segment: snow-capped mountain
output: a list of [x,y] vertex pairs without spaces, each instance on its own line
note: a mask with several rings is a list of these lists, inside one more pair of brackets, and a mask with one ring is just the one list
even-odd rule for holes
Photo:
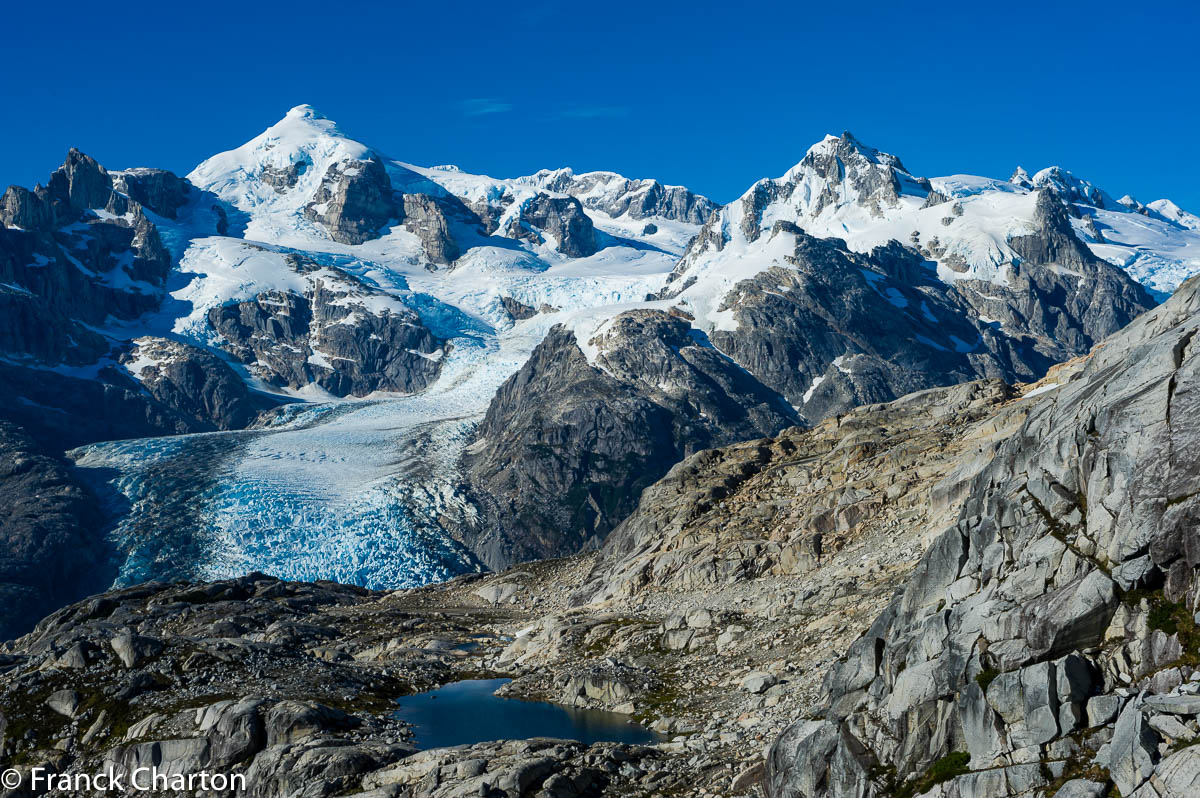
[[[181,357],[168,340],[218,354],[258,393],[305,401],[360,397],[375,401],[289,406],[267,432],[233,433],[222,440],[94,444],[76,455],[85,473],[121,472],[120,489],[137,510],[118,524],[111,537],[127,557],[122,579],[257,569],[307,578],[327,575],[371,585],[417,584],[475,567],[475,558],[436,521],[476,512],[454,491],[458,456],[501,382],[520,367],[554,324],[574,324],[642,302],[665,278],[699,225],[688,220],[709,200],[649,181],[621,181],[637,201],[589,211],[573,196],[526,179],[499,180],[446,167],[425,168],[397,161],[350,138],[312,109],[302,106],[247,144],[209,159],[188,175],[196,194],[175,219],[155,218],[177,261],[173,289],[159,314],[134,341],[124,366],[133,377],[158,387]],[[162,541],[144,536],[146,525],[179,518],[181,505],[201,508],[194,518],[167,524],[173,544],[194,553],[177,566],[158,556]],[[164,487],[161,475],[175,468],[210,476]],[[661,208],[636,199],[662,190]],[[621,189],[608,192],[620,204]]]
[[[1080,354],[1154,303],[1144,289],[1104,259],[1079,233],[1077,200],[1104,203],[1104,194],[1058,170],[1047,170],[1025,184],[964,176],[927,179],[910,174],[898,158],[862,144],[848,133],[820,141],[783,177],[759,181],[737,200],[714,213],[678,264],[660,297],[673,300],[698,320],[718,347],[783,394],[812,420],[860,403],[884,401],[917,388],[987,376],[1026,381],[1039,377],[1050,363]],[[841,252],[820,242],[841,241]],[[1173,268],[1194,268],[1181,260]]]
[[859,143],[849,132],[839,137],[829,136],[812,147],[802,160],[780,178],[760,180],[736,202],[726,206],[685,258],[685,266],[740,235],[752,241],[780,220],[795,223],[810,235],[843,239],[853,250],[863,252],[895,240],[915,248],[936,264],[942,281],[979,280],[1003,284],[1020,258],[1009,242],[1032,231],[1039,194],[1048,190],[1063,204],[1083,242],[1099,257],[1126,270],[1137,280],[1160,294],[1169,294],[1182,280],[1200,271],[1200,236],[1196,235],[1196,218],[1163,199],[1144,207],[1131,200],[1119,202],[1091,184],[1056,166],[1029,175],[1019,168],[1009,181],[966,175],[926,178],[911,176],[898,158]]
[[[909,174],[899,159],[845,136],[825,138],[781,178],[762,180],[725,207],[676,185],[559,168],[507,180],[403,162],[351,138],[309,106],[299,106],[256,138],[204,161],[184,179],[153,168],[110,173],[76,152],[43,190],[9,189],[0,205],[0,300],[22,309],[0,333],[5,381],[0,410],[54,448],[89,443],[72,454],[81,474],[120,512],[107,539],[122,559],[120,580],[226,575],[256,569],[294,578],[329,577],[374,586],[409,585],[596,543],[631,510],[642,488],[694,449],[759,435],[920,388],[987,376],[1032,380],[1154,304],[1137,280],[1160,292],[1199,269],[1200,220],[1167,202],[1120,201],[1058,169],[994,180],[961,175],[927,179]],[[59,335],[43,339],[28,333],[38,323]]]

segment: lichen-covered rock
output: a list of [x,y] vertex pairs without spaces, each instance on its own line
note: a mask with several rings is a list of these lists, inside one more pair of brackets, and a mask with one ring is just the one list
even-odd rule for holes
[[664,478],[644,491],[635,510],[606,540],[589,580],[576,594],[576,601],[596,601],[669,589],[706,589],[772,574],[800,574],[817,571],[822,551],[833,552],[850,540],[893,536],[897,528],[933,527],[952,518],[966,494],[964,488],[985,463],[993,446],[1013,430],[1023,417],[1019,407],[1002,408],[1013,393],[1005,384],[992,381],[924,391],[889,404],[863,407],[810,429],[788,428],[773,439],[752,441],[696,453],[674,467]]

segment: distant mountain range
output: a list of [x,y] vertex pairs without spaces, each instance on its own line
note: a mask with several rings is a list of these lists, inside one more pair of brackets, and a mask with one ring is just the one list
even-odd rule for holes
[[213,578],[257,570],[295,579],[329,578],[374,587],[408,586],[595,546],[635,508],[642,490],[697,450],[771,434],[915,391],[985,377],[1028,383],[1128,324],[1200,270],[1200,219],[1165,200],[1119,199],[1057,167],[1000,180],[962,175],[925,179],[847,133],[816,143],[796,166],[723,207],[683,187],[564,169],[505,180],[400,162],[348,137],[313,109],[302,105],[245,145],[206,160],[184,179],[156,168],[111,172],[75,149],[44,187],[7,189],[0,206],[0,449],[31,466],[0,473],[0,534],[9,553],[1,573],[10,633],[80,594],[150,578]]

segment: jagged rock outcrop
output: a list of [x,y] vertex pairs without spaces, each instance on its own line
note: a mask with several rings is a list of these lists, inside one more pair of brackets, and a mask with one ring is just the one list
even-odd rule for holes
[[[404,194],[403,198],[404,222],[406,229],[418,236],[427,257],[434,264],[446,265],[455,261],[463,252],[452,234],[449,219],[443,204],[448,201],[423,194]],[[455,208],[461,212],[466,208]],[[456,207],[462,203],[455,203]]]
[[52,174],[47,186],[28,190],[11,185],[0,201],[0,281],[28,293],[45,311],[61,317],[65,328],[74,320],[99,327],[109,315],[122,319],[131,319],[158,305],[171,261],[154,225],[146,217],[138,203],[115,191],[109,173],[91,158],[73,149],[62,166]]
[[585,257],[593,254],[599,249],[594,227],[579,201],[573,197],[556,197],[540,192],[524,204],[518,216],[514,217],[507,233],[510,237],[531,240],[544,240],[548,236],[553,243],[555,250],[569,257]]
[[212,353],[184,343],[158,338],[144,337],[136,340],[134,348],[124,358],[126,365],[155,400],[194,422],[197,428],[240,429],[250,425],[261,411],[278,404],[277,400],[252,393],[238,374],[227,364]]
[[0,552],[0,640],[7,640],[26,632],[46,613],[107,586],[112,578],[107,552],[100,537],[102,517],[95,498],[75,480],[67,465],[49,453],[19,427],[0,420]]
[[662,311],[635,311],[619,315],[586,346],[597,348],[594,364],[589,362],[572,332],[556,326],[520,370],[503,385],[494,398],[464,459],[473,493],[485,510],[486,526],[466,544],[493,568],[535,557],[557,556],[595,545],[633,509],[638,494],[686,454],[714,445],[774,432],[799,421],[793,410],[775,394],[710,346],[692,337],[689,324]]
[[195,190],[188,181],[166,170],[147,168],[137,168],[114,173],[113,184],[115,189],[124,193],[144,207],[166,218],[176,219],[179,210],[188,203],[191,196]]
[[[420,321],[420,316],[387,297],[363,291],[354,295],[346,285],[316,276],[305,293],[274,291],[262,293],[253,299],[213,308],[208,313],[209,324],[224,339],[221,345],[255,374],[273,385],[299,388],[313,383],[338,396],[361,396],[376,391],[414,392],[428,386],[439,374],[445,345]],[[297,256],[290,261],[298,271],[321,271],[314,265]]]
[[610,172],[592,172],[577,174],[567,168],[556,170],[543,170],[518,181],[576,197],[586,208],[600,211],[612,217],[627,216],[634,219],[660,218],[702,225],[717,206],[714,202],[681,186],[667,186],[655,180],[632,180]]
[[[100,359],[116,355],[112,342],[98,331],[115,320],[130,321],[160,306],[172,262],[156,228],[126,189],[153,203],[163,216],[172,215],[188,192],[186,181],[159,170],[132,170],[113,177],[93,159],[73,149],[46,185],[30,190],[11,186],[0,201],[0,353],[7,362],[0,366],[0,416],[20,424],[30,435],[51,448],[61,449],[96,440],[213,429],[212,421],[177,412],[154,398],[137,383]],[[59,366],[95,366],[95,378],[68,376],[50,369]]]
[[[1012,382],[1038,380],[1052,364],[1077,356],[1155,304],[1145,289],[1120,271],[1099,260],[1076,237],[1060,203],[1044,192],[1037,204],[1038,224],[1033,232],[1010,242],[1021,259],[1003,283],[940,279],[918,252],[895,241],[858,254],[836,239],[815,239],[790,222],[777,221],[768,233],[760,233],[755,223],[742,232],[750,240],[762,240],[776,262],[727,290],[708,318],[717,321],[711,335],[715,345],[798,407],[812,422],[865,403],[887,401],[912,391],[979,378],[1000,378]],[[688,305],[695,282],[690,279],[662,294]],[[676,274],[687,274],[686,255]]]
[[1080,355],[1157,302],[1124,271],[1098,258],[1078,236],[1070,215],[1071,201],[1045,180],[1023,192],[999,188],[990,200],[1005,204],[1012,216],[999,223],[984,196],[961,187],[955,178],[923,179],[908,173],[897,158],[864,145],[849,134],[820,141],[783,177],[756,182],[740,199],[713,212],[655,298],[674,300],[708,330],[716,345],[799,408],[811,422],[864,403],[886,401],[915,390],[985,377],[1023,383],[1039,379],[1050,365]]
[[389,222],[403,219],[403,205],[397,203],[387,171],[378,156],[371,154],[364,159],[335,162],[329,166],[318,189],[305,209],[305,216],[322,225],[334,240],[346,244],[360,244],[378,236],[380,230]]
[[531,318],[537,315],[538,311],[534,308],[510,296],[500,296],[500,302],[506,313],[515,321],[523,320]]
[[820,191],[812,205],[812,213],[816,215],[851,196],[878,215],[882,207],[897,205],[905,182],[914,183],[926,192],[930,190],[929,181],[911,176],[896,156],[878,151],[859,142],[850,132],[846,131],[839,137],[827,137],[823,146],[811,150],[794,171],[815,175],[822,183]]
[[1154,698],[1179,689],[1186,696],[1196,654],[1197,558],[1200,522],[1200,431],[1192,421],[1200,410],[1196,333],[1200,326],[1200,280],[1192,279],[1169,300],[1105,341],[1030,408],[1026,421],[975,480],[957,522],[936,539],[903,591],[825,677],[829,700],[823,717],[797,722],[774,744],[767,764],[770,793],[777,796],[876,796],[905,783],[930,791],[934,772],[944,774],[935,795],[1022,795],[1050,789],[1095,767],[1125,795],[1164,797],[1189,761],[1160,743],[1160,729],[1173,728],[1177,740],[1187,736],[1160,714],[1190,717],[1187,699]]
[[1075,235],[1063,205],[1050,192],[1042,191],[1038,196],[1035,212],[1036,231],[1028,235],[1013,237],[1008,243],[1021,259],[1013,279],[1004,291],[968,284],[962,287],[963,296],[981,314],[1011,329],[1018,329],[1034,338],[1038,348],[1056,360],[1085,353],[1103,338],[1123,328],[1135,317],[1156,304],[1145,288],[1126,274],[1096,257]]
[[868,254],[853,253],[839,240],[814,238],[782,222],[772,235],[795,238],[784,265],[772,267],[736,284],[721,303],[719,311],[730,318],[710,334],[715,345],[766,384],[784,395],[812,421],[864,404],[887,401],[916,390],[982,378],[1003,378],[1011,382],[1038,379],[1054,359],[1030,346],[1023,347],[980,321],[958,294],[934,276],[915,253],[893,242]]

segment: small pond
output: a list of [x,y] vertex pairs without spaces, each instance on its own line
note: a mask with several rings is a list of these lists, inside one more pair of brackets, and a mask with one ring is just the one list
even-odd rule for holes
[[398,717],[413,726],[414,742],[420,750],[497,740],[545,737],[574,740],[589,744],[596,742],[653,743],[660,739],[654,732],[630,721],[628,716],[611,712],[573,708],[542,702],[527,701],[496,696],[493,692],[511,679],[487,679],[455,682],[434,690],[399,698]]

